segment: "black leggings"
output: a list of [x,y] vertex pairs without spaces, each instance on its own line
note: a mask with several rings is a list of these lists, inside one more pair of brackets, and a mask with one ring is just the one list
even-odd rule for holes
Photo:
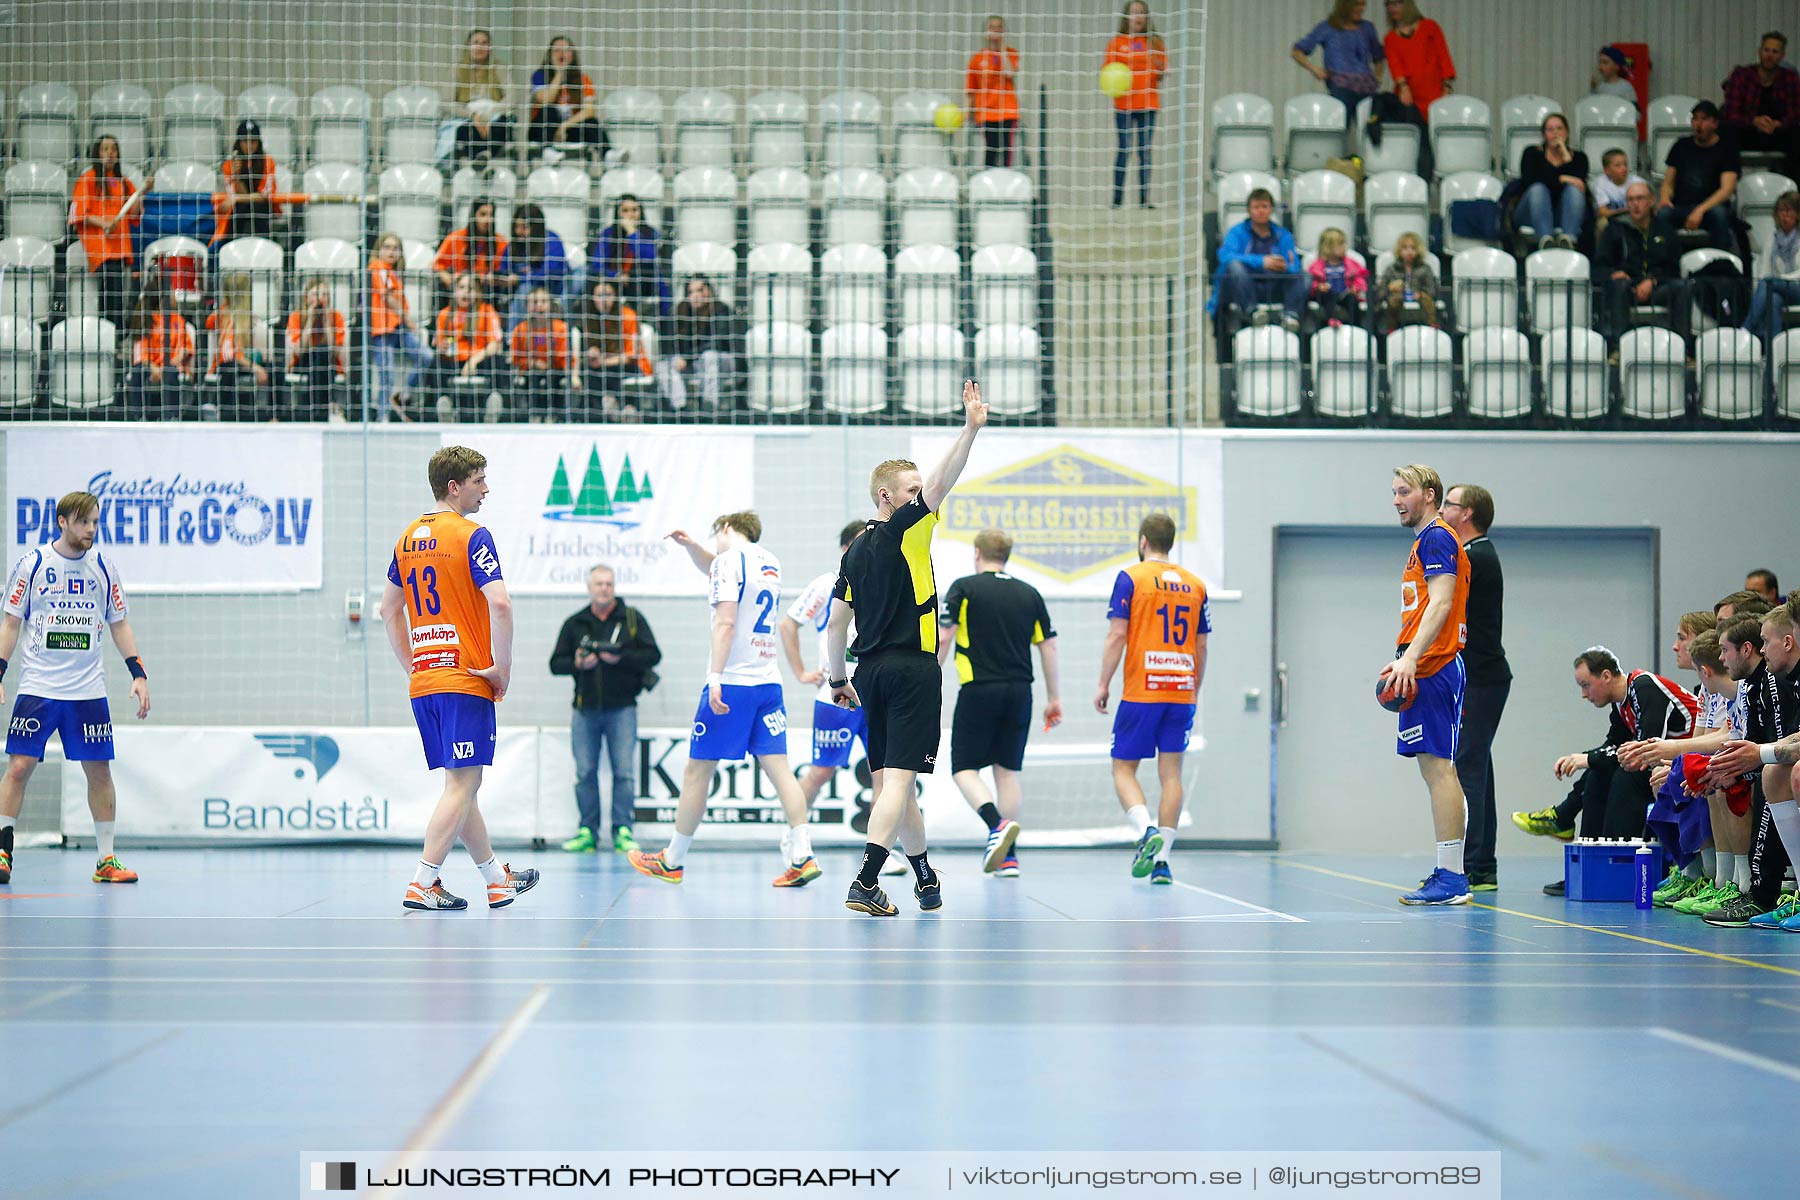
[[[471,121],[457,128],[452,160],[461,162],[485,153],[496,159],[508,157],[513,139],[513,125],[510,118],[497,118],[489,123],[489,132],[484,137]],[[554,124],[549,128],[554,131]]]
[[610,144],[605,130],[597,120],[591,118],[579,122],[570,127],[561,139],[557,139],[557,127],[559,123],[550,109],[534,109],[528,131],[529,140],[534,148],[557,144],[574,144],[594,148],[594,157],[604,157]]
[[989,167],[1011,167],[1013,163],[1014,147],[1019,123],[1017,119],[1003,121],[978,123],[985,142],[985,153],[984,166]]
[[1151,161],[1151,143],[1153,138],[1157,114],[1156,110],[1116,110],[1114,114],[1117,140],[1113,174],[1112,204],[1116,207],[1122,203],[1127,173],[1128,160],[1134,143],[1137,151],[1139,168],[1139,203],[1147,206]]
[[108,260],[91,269],[99,295],[100,316],[113,323],[119,342],[123,346],[133,301],[133,275],[130,258],[118,258]]

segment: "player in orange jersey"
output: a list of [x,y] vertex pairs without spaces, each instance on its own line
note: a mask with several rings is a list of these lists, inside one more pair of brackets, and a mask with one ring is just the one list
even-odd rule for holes
[[459,836],[484,877],[490,908],[503,908],[539,881],[536,869],[514,872],[496,859],[477,800],[484,767],[492,764],[497,731],[494,706],[508,690],[512,665],[512,609],[491,532],[470,520],[488,494],[484,456],[467,447],[449,446],[434,453],[427,472],[437,506],[412,522],[396,544],[380,609],[391,647],[410,678],[409,692],[428,767],[445,769],[444,790],[427,827],[422,857],[402,903],[409,909],[440,911],[465,909],[468,903],[443,889],[438,871]]
[[1393,660],[1383,666],[1379,676],[1384,690],[1413,701],[1399,713],[1398,754],[1416,759],[1429,791],[1436,838],[1436,867],[1418,889],[1399,898],[1407,905],[1452,905],[1470,902],[1470,888],[1462,860],[1467,817],[1464,795],[1454,766],[1466,677],[1460,652],[1466,641],[1466,608],[1470,579],[1470,562],[1454,532],[1438,514],[1445,492],[1440,476],[1430,467],[1415,464],[1395,469],[1392,482],[1392,502],[1403,526],[1417,532],[1402,579],[1402,624]]
[[[1168,561],[1177,536],[1173,518],[1154,512],[1141,521],[1138,542],[1139,563],[1118,573],[1108,610],[1110,622],[1094,706],[1102,714],[1107,712],[1111,680],[1123,658],[1125,668],[1123,696],[1115,717],[1111,750],[1114,785],[1122,807],[1138,834],[1132,869],[1133,877],[1150,876],[1152,884],[1173,884],[1168,863],[1183,805],[1181,769],[1194,718],[1198,691],[1204,672],[1211,614],[1205,585],[1197,575]],[[1161,792],[1157,823],[1150,822],[1145,794],[1136,777],[1140,761],[1155,756]]]

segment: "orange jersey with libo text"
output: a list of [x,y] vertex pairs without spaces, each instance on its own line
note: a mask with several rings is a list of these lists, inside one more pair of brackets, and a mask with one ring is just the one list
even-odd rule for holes
[[1127,702],[1195,703],[1199,681],[1199,638],[1211,632],[1211,614],[1205,585],[1197,575],[1171,562],[1146,560],[1120,571],[1115,583],[1107,615],[1128,621],[1122,698]]
[[1418,657],[1417,677],[1429,677],[1451,663],[1467,641],[1466,610],[1470,579],[1470,562],[1457,537],[1440,516],[1423,527],[1415,539],[1402,579],[1402,624],[1396,645],[1397,652],[1403,652],[1418,634],[1429,599],[1427,582],[1430,577],[1454,573],[1456,581],[1450,613],[1434,640]]
[[476,523],[451,511],[436,511],[418,518],[396,544],[387,579],[402,590],[410,634],[412,674],[408,693],[413,697],[445,693],[463,693],[493,699],[492,687],[471,671],[493,666],[490,616],[482,587],[503,577],[491,533]]

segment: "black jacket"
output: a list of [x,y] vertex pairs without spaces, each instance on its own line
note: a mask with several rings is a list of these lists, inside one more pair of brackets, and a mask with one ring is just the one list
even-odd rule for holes
[[[633,705],[638,694],[646,689],[645,675],[661,661],[661,653],[649,624],[638,611],[630,608],[622,599],[616,599],[611,614],[604,620],[595,615],[591,605],[585,605],[564,622],[548,664],[553,675],[574,676],[572,707],[578,709],[615,709]],[[622,659],[616,665],[602,662],[587,671],[575,668],[576,651],[585,643],[591,648],[617,649]]]
[[1634,282],[1649,278],[1663,283],[1679,277],[1680,243],[1673,229],[1663,220],[1653,217],[1647,234],[1637,228],[1626,215],[1612,218],[1601,235],[1596,256],[1596,269],[1600,280],[1609,280],[1615,271],[1624,271]]
[[720,303],[715,303],[708,315],[694,313],[685,299],[675,306],[663,352],[665,357],[683,357],[691,362],[704,352],[711,350],[733,355],[741,353],[742,330],[737,315]]

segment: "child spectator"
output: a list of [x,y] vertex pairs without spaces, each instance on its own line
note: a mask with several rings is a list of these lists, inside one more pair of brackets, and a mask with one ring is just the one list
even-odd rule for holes
[[296,420],[345,420],[341,401],[333,386],[347,383],[348,363],[346,344],[347,323],[344,314],[332,307],[330,286],[324,279],[307,279],[302,290],[300,307],[289,315],[286,332],[286,372],[295,378],[290,402]]
[[624,387],[628,377],[649,378],[653,367],[643,350],[636,313],[631,307],[620,303],[614,285],[603,278],[594,280],[581,315],[584,360],[579,401],[583,411],[576,419],[587,419],[589,407],[597,402],[602,418],[636,420],[640,413]]
[[79,177],[73,192],[70,220],[86,254],[88,269],[98,286],[101,315],[121,331],[125,328],[131,300],[134,256],[131,230],[140,219],[141,209],[124,210],[138,190],[120,169],[120,144],[114,136],[105,133],[96,139],[89,151],[90,167]]
[[473,274],[484,295],[493,293],[501,260],[507,246],[506,240],[499,236],[496,226],[496,204],[491,200],[479,199],[472,204],[468,223],[464,228],[452,231],[440,246],[433,264],[439,284],[446,294],[452,289],[457,276],[466,272]]
[[[404,422],[414,419],[407,408],[411,390],[421,372],[430,365],[431,357],[409,307],[402,275],[406,268],[400,236],[391,232],[379,236],[369,270],[369,329],[375,378],[375,422],[385,422],[391,417]],[[404,368],[395,359],[402,356],[408,361]]]
[[127,420],[178,420],[188,404],[189,392],[195,382],[195,349],[191,329],[186,320],[168,306],[161,281],[152,280],[142,292],[132,318],[132,367],[126,385]]
[[971,56],[967,65],[965,83],[965,107],[985,141],[985,167],[1011,167],[1019,122],[1019,106],[1016,91],[1016,81],[1020,59],[1018,50],[1007,44],[1005,21],[999,16],[988,16],[985,25],[985,47]]
[[1628,59],[1622,50],[1609,44],[1599,51],[1595,73],[1590,77],[1590,94],[1615,96],[1636,105],[1638,100],[1635,88],[1629,77]]
[[1346,323],[1359,324],[1367,294],[1368,272],[1364,264],[1349,255],[1347,238],[1343,231],[1334,227],[1323,230],[1319,239],[1317,256],[1309,266],[1312,298],[1320,304],[1322,318],[1330,328]]
[[436,322],[436,356],[432,372],[432,389],[436,395],[439,420],[472,419],[473,415],[457,413],[458,390],[454,381],[487,376],[490,380],[489,393],[504,391],[503,360],[498,359],[502,349],[502,334],[499,316],[493,306],[484,301],[476,276],[466,272],[455,277],[451,302],[439,311]]
[[1592,195],[1599,221],[1597,231],[1604,229],[1605,222],[1625,211],[1627,190],[1631,184],[1645,182],[1642,178],[1630,170],[1628,157],[1622,149],[1614,148],[1606,151],[1602,159],[1602,173],[1592,181]]
[[1383,271],[1377,285],[1377,300],[1380,332],[1385,335],[1404,325],[1437,325],[1435,296],[1439,281],[1427,262],[1423,244],[1416,233],[1408,231],[1400,235],[1396,242],[1393,259]]
[[598,121],[594,86],[582,69],[570,38],[559,36],[551,40],[541,64],[531,77],[531,109],[528,136],[533,150],[548,164],[560,163],[564,155],[563,146],[574,145],[586,148],[593,159],[605,158],[609,138]]
[[513,390],[515,413],[523,413],[533,423],[565,419],[568,390],[578,385],[578,378],[571,358],[567,325],[556,313],[554,302],[547,288],[537,287],[528,295],[526,319],[515,326],[511,333],[511,360],[514,373]]
[[628,193],[617,196],[613,222],[604,229],[592,253],[589,276],[607,278],[614,283],[621,298],[643,312],[666,317],[672,298],[660,255],[660,236],[657,230],[643,220],[643,207],[637,196]]
[[524,204],[516,210],[513,218],[512,239],[503,252],[494,279],[501,291],[495,294],[510,294],[508,322],[515,325],[524,319],[527,298],[534,289],[543,288],[559,303],[564,295],[569,273],[569,265],[563,244],[556,234],[548,230],[542,210],[535,204]]
[[244,119],[238,125],[232,154],[219,167],[225,190],[214,197],[216,222],[211,244],[215,246],[235,238],[252,236],[268,238],[272,232],[273,218],[281,210],[275,201],[276,187],[274,158],[264,152],[259,126],[254,120]]
[[1160,85],[1167,68],[1166,44],[1156,32],[1145,0],[1129,0],[1121,14],[1116,34],[1109,43],[1102,64],[1122,63],[1132,71],[1130,88],[1113,100],[1117,146],[1113,172],[1112,207],[1117,208],[1122,204],[1130,152],[1135,144],[1138,158],[1140,206],[1151,208],[1148,196],[1151,165],[1151,145],[1160,104]]
[[270,359],[268,329],[255,319],[252,307],[252,283],[249,274],[235,272],[222,280],[219,304],[205,324],[212,334],[213,348],[210,371],[218,380],[217,418],[225,420],[262,422],[274,419],[270,374],[265,364]]
[[472,160],[483,165],[490,159],[506,158],[513,139],[513,122],[505,115],[507,95],[503,67],[493,59],[491,35],[487,29],[476,28],[467,35],[462,55],[454,70],[452,96],[454,108],[467,114],[467,121],[456,129],[452,159],[457,162]]

